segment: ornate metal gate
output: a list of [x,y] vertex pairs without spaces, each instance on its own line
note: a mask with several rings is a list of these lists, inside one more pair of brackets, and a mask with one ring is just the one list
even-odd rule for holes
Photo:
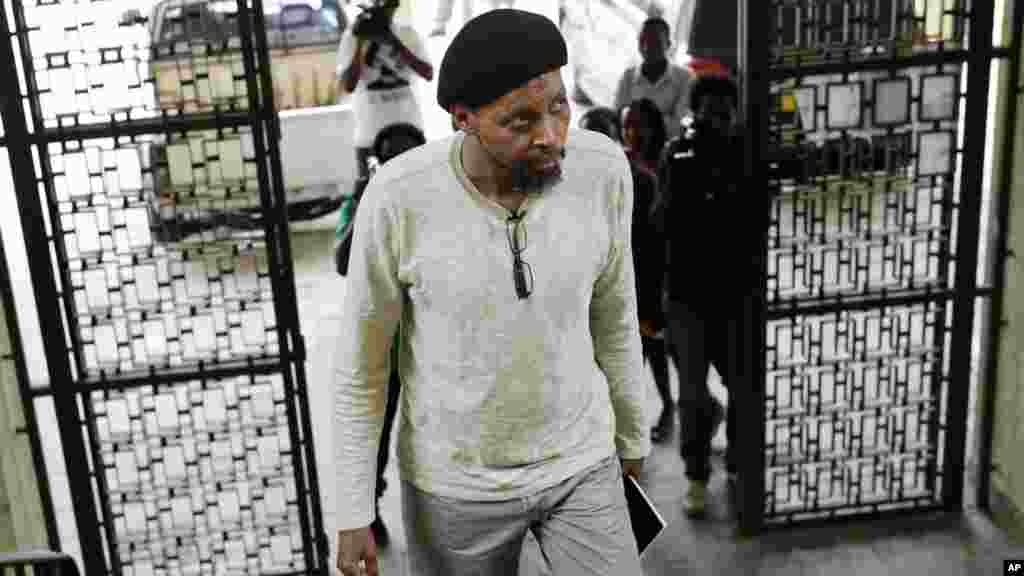
[[[156,12],[166,25],[153,37],[120,14],[121,5],[110,0],[5,0],[0,11],[0,104],[48,367],[49,387],[31,389],[38,396],[52,396],[58,418],[86,574],[325,574],[327,553],[317,487],[304,369],[304,351],[297,315],[269,58],[261,1],[161,2]],[[241,233],[221,225],[180,238],[180,226],[188,221],[228,222],[235,214],[259,214],[262,227]],[[179,226],[179,234],[161,234],[167,226]]]
[[975,298],[987,295],[976,284],[990,64],[1010,52],[992,46],[993,0],[750,0],[745,3],[745,94],[752,138],[747,166],[772,192],[765,228],[763,299],[752,316],[754,338],[745,363],[752,378],[750,416],[764,423],[747,448],[758,455],[743,473],[743,522],[752,527],[913,511],[958,509],[962,500],[966,425]]

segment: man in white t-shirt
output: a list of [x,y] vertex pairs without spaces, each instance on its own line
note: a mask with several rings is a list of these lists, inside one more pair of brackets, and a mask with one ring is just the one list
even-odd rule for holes
[[613,108],[620,111],[634,101],[645,98],[652,100],[663,114],[669,139],[679,137],[681,130],[681,120],[688,112],[691,76],[688,70],[671,62],[668,57],[671,44],[670,30],[666,21],[660,17],[650,17],[643,24],[638,39],[638,47],[643,61],[641,65],[628,68],[620,79],[614,99]]
[[434,72],[423,40],[413,27],[405,24],[395,24],[393,16],[399,2],[390,2],[384,7],[389,25],[383,32],[359,33],[361,27],[358,20],[344,32],[339,46],[336,72],[339,84],[339,92],[344,98],[351,94],[355,123],[355,135],[356,159],[360,178],[367,176],[369,171],[368,161],[374,140],[379,132],[388,126],[399,123],[408,123],[423,131],[423,119],[413,83],[417,75],[430,82]]

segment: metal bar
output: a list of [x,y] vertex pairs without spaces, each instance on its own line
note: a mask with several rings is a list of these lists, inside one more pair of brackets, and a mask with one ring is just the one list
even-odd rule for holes
[[[266,118],[269,137],[267,152],[269,156],[274,199],[278,209],[273,211],[279,236],[274,239],[280,252],[280,275],[273,276],[276,313],[286,321],[278,324],[279,338],[284,353],[293,348],[300,361],[292,363],[282,354],[282,360],[285,391],[290,400],[286,405],[294,450],[298,451],[302,444],[305,449],[305,461],[308,472],[311,498],[306,502],[312,514],[316,533],[311,535],[308,515],[300,513],[299,518],[307,569],[317,570],[327,576],[328,568],[326,542],[321,541],[323,533],[311,424],[306,395],[304,341],[301,334],[293,274],[287,210],[280,208],[287,206],[283,173],[279,147],[281,137],[275,103],[266,31],[265,26],[260,25],[255,28],[257,52],[263,64],[258,70],[262,84],[263,109],[270,117]],[[295,466],[297,492],[305,497],[307,490],[302,466]],[[264,22],[263,1],[254,1],[257,24]],[[300,422],[297,412],[296,397],[302,410],[301,429],[306,442],[302,442],[300,436]],[[292,341],[287,340],[286,325],[291,327]],[[292,368],[298,382],[293,382]],[[314,537],[319,545],[314,549]]]
[[154,134],[183,133],[190,131],[205,130],[228,129],[249,126],[251,116],[248,112],[238,111],[214,111],[191,114],[173,115],[164,114],[158,117],[101,123],[81,124],[44,128],[40,125],[38,131],[30,136],[32,143],[41,144],[54,142],[83,141],[87,140],[129,137]]
[[[792,530],[798,525],[800,530],[808,530],[813,531],[836,527],[838,522],[844,525],[854,522],[874,522],[877,527],[880,511],[876,509],[872,511],[830,516],[825,518],[793,520],[782,522],[777,521],[765,522],[762,538],[771,538],[782,530]],[[954,523],[959,521],[959,516],[947,513],[939,503],[926,506],[907,508],[902,508],[884,511],[887,520],[895,520],[914,526],[925,527],[948,522]],[[899,528],[891,523],[887,523],[886,529]],[[794,532],[786,532],[789,539],[794,536]]]
[[[842,61],[816,63],[794,66],[790,65],[771,67],[768,73],[772,81],[779,81],[810,76],[850,74],[856,72],[879,71],[917,67],[927,67],[965,63],[971,59],[972,50],[950,50],[950,51],[918,53],[908,57],[885,59]],[[987,59],[1006,59],[1011,57],[1009,47],[992,47],[987,50],[982,49]]]
[[[271,359],[249,360],[221,364],[207,368],[201,367],[196,371],[192,367],[164,372],[151,371],[145,374],[99,378],[91,378],[79,381],[75,386],[83,393],[98,391],[121,391],[146,386],[162,386],[201,379],[216,380],[242,376],[276,374],[279,370],[279,361],[276,357]],[[34,397],[48,396],[54,393],[52,388],[41,388],[30,391]]]
[[[79,340],[78,322],[71,289],[72,285],[64,243],[56,240],[61,226],[53,184],[54,179],[48,150],[45,142],[34,142],[38,145],[37,154],[41,170],[41,178],[45,192],[50,226],[53,237],[52,246],[56,255],[58,272],[51,270],[51,274],[59,273],[63,290],[41,294],[37,292],[37,303],[47,301],[39,296],[57,296],[63,303],[64,307],[66,335],[73,344]],[[32,57],[27,25],[22,8],[22,0],[12,0],[12,7],[17,29],[32,121],[35,133],[40,133],[44,128],[44,122]],[[75,376],[83,375],[85,363],[81,347],[72,346],[71,352],[75,362],[75,371],[67,382],[69,387]],[[38,202],[38,190],[33,187],[33,195]],[[51,261],[47,250],[46,262]],[[41,246],[50,244],[49,238]]]
[[[773,320],[789,318],[794,316],[831,314],[844,311],[860,311],[882,307],[907,306],[913,305],[945,302],[954,298],[958,293],[954,290],[940,290],[936,291],[893,293],[874,295],[866,295],[862,298],[847,298],[826,300],[804,301],[792,300],[782,303],[772,303],[768,305],[767,318]],[[972,290],[975,298],[991,298],[995,291],[993,287],[982,287]]]
[[[743,317],[745,337],[737,344],[740,360],[737,372],[739,405],[737,419],[755,424],[749,434],[745,434],[739,447],[740,525],[745,532],[751,533],[759,531],[764,523],[765,473],[765,386],[766,368],[765,347],[768,258],[768,234],[771,219],[770,198],[766,193],[760,204],[752,207],[760,216],[754,265],[759,283],[754,291],[755,295],[745,303]],[[743,106],[749,137],[745,139],[744,163],[747,177],[755,185],[768,182],[767,166],[762,159],[766,158],[769,135],[770,111],[764,104],[770,97],[768,46],[772,36],[769,26],[772,21],[768,3],[763,0],[737,0],[742,15],[740,19],[743,59]]]
[[[282,213],[275,205],[271,185],[281,185],[279,158],[275,166],[273,159],[276,149],[276,134],[271,124],[263,122],[257,111],[266,103],[260,103],[258,77],[262,82],[262,89],[272,91],[272,84],[269,80],[269,58],[263,21],[262,3],[257,0],[253,1],[254,7],[252,13],[245,0],[236,0],[238,11],[243,61],[245,72],[255,155],[259,159],[257,163],[260,195],[264,216],[262,220],[266,239],[275,309],[278,318],[288,318],[283,298],[293,293],[285,291],[282,295],[280,266],[285,265],[278,244],[282,236],[287,237],[287,223],[282,231],[275,215]],[[277,323],[278,343],[281,354],[279,361],[286,392],[290,439],[293,451],[299,454],[301,441],[298,432],[294,409],[294,400],[291,376],[291,363],[288,358],[290,349],[289,334],[284,325],[287,321]],[[299,518],[306,569],[316,566],[316,558],[313,554],[310,529],[301,498]],[[296,492],[301,495],[306,494],[300,465],[295,467]],[[275,175],[268,174],[267,155],[271,155],[271,169],[277,168]],[[272,142],[268,144],[264,139],[268,132]],[[257,49],[260,59],[256,61]],[[252,43],[255,34],[256,46]],[[256,22],[250,21],[251,15]]]
[[[23,411],[23,415],[28,434],[36,480],[47,533],[48,546],[55,550],[60,548],[59,535],[57,527],[47,468],[35,415],[35,408],[31,391],[31,383],[26,364],[13,291],[10,282],[10,274],[2,238],[0,238],[0,296],[3,302],[10,342],[12,347],[15,370]],[[0,39],[0,45],[6,45],[9,52],[9,42],[5,39]],[[6,24],[0,23],[1,31]],[[0,46],[0,52],[6,49]]]
[[84,414],[84,421],[78,424],[79,429],[84,426],[92,459],[93,469],[88,473],[95,482],[104,519],[100,527],[105,531],[109,553],[110,574],[122,574],[123,568],[120,554],[118,553],[117,536],[114,525],[114,518],[104,462],[100,450],[100,444],[98,432],[96,425],[97,420],[93,407],[91,394],[81,394],[81,401]]
[[994,290],[989,321],[989,357],[984,384],[984,416],[981,420],[979,466],[976,499],[981,509],[991,512],[990,492],[996,398],[999,367],[999,344],[1002,333],[1006,274],[1006,259],[1009,247],[1009,218],[1013,179],[1013,162],[1015,158],[1016,122],[1020,95],[1014,89],[1020,81],[1020,60],[1024,30],[1024,8],[1012,1],[1007,6],[1013,10],[1010,46],[1011,56],[1009,65],[1006,118],[996,120],[1006,126],[1002,144],[1003,155],[1000,188],[995,204],[997,233],[995,244],[995,266],[993,282]]
[[983,171],[986,143],[987,107],[990,79],[991,60],[988,53],[991,48],[994,6],[992,2],[975,2],[972,7],[972,18],[969,38],[971,53],[968,71],[968,94],[975,95],[967,101],[964,147],[959,204],[956,273],[956,296],[954,308],[946,437],[946,458],[943,480],[944,502],[948,511],[958,512],[963,502],[964,465],[967,407],[970,387],[972,338],[975,304],[974,288],[976,284],[980,219],[980,203],[983,192]]
[[[57,293],[41,206],[39,201],[26,119],[20,97],[8,99],[3,109],[3,119],[9,140],[19,144],[8,149],[30,273],[37,297],[37,313],[46,357],[50,381],[60,392],[54,396],[54,407],[58,422],[65,423],[58,427],[62,444],[65,463],[71,486],[75,486],[87,461],[86,449],[79,430],[70,424],[79,422],[80,417],[73,388],[72,367],[64,344],[66,336],[59,308],[46,304],[46,300],[38,300],[41,295],[49,296]],[[98,518],[92,489],[71,490],[71,500],[76,522],[84,567],[87,574],[105,574],[107,569],[100,536],[96,529]],[[0,66],[7,78],[17,78],[15,57],[8,38],[0,42]],[[28,65],[25,76],[31,82],[33,78],[26,37],[23,33],[19,38],[24,64]],[[25,30],[25,24],[20,0],[13,0],[12,9],[18,30]],[[0,29],[7,30],[6,13],[0,9]],[[38,118],[38,101],[29,98],[34,108],[33,115]]]
[[[48,142],[36,140],[37,148],[52,237],[40,245],[44,248],[52,245],[56,258],[57,271],[51,270],[51,274],[60,273],[62,290],[37,295],[36,304],[46,302],[48,297],[55,297],[63,303],[65,335],[71,344],[70,350],[66,348],[64,352],[65,359],[71,353],[75,361],[76,370],[64,384],[68,388],[67,401],[76,405],[78,390],[73,384],[75,379],[85,373],[85,362],[80,340],[80,333],[73,295],[70,269],[63,239],[57,239],[62,227],[56,199]],[[95,478],[99,504],[104,520],[93,524],[92,529],[105,528],[108,559],[115,574],[120,572],[120,558],[117,552],[112,510],[107,493],[106,476],[94,476],[89,469],[87,460],[83,460],[81,469],[68,469],[69,485],[75,489],[89,492],[89,497],[93,498],[93,485],[88,481],[91,475]],[[45,124],[32,62],[31,48],[27,33],[28,27],[25,21],[20,0],[13,0],[12,7],[16,19],[34,129],[34,134],[43,133]],[[86,421],[86,430],[90,437],[88,445],[83,442],[83,450],[91,450],[93,466],[102,466],[91,419]],[[75,425],[73,431],[80,439],[82,435],[81,423],[77,420],[61,420],[60,427]],[[82,406],[87,416],[91,413],[88,397],[82,397]],[[58,393],[54,397],[56,403],[62,394]],[[86,567],[86,573],[92,573],[93,569]],[[38,200],[38,189],[34,195]],[[47,353],[48,363],[51,357]]]

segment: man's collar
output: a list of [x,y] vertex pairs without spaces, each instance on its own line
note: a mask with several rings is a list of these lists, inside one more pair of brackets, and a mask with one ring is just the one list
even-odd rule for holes
[[[657,84],[667,76],[670,66],[670,62],[666,59],[659,62],[645,62],[641,63],[639,70],[642,77],[652,84]],[[653,72],[658,73],[656,78],[652,81],[648,76],[647,72]]]

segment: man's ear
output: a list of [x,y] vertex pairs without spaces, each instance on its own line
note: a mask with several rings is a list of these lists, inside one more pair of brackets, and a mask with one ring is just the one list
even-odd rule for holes
[[457,128],[465,132],[471,132],[477,130],[479,126],[479,119],[478,115],[467,107],[461,104],[456,104],[452,106],[452,113],[454,124]]

